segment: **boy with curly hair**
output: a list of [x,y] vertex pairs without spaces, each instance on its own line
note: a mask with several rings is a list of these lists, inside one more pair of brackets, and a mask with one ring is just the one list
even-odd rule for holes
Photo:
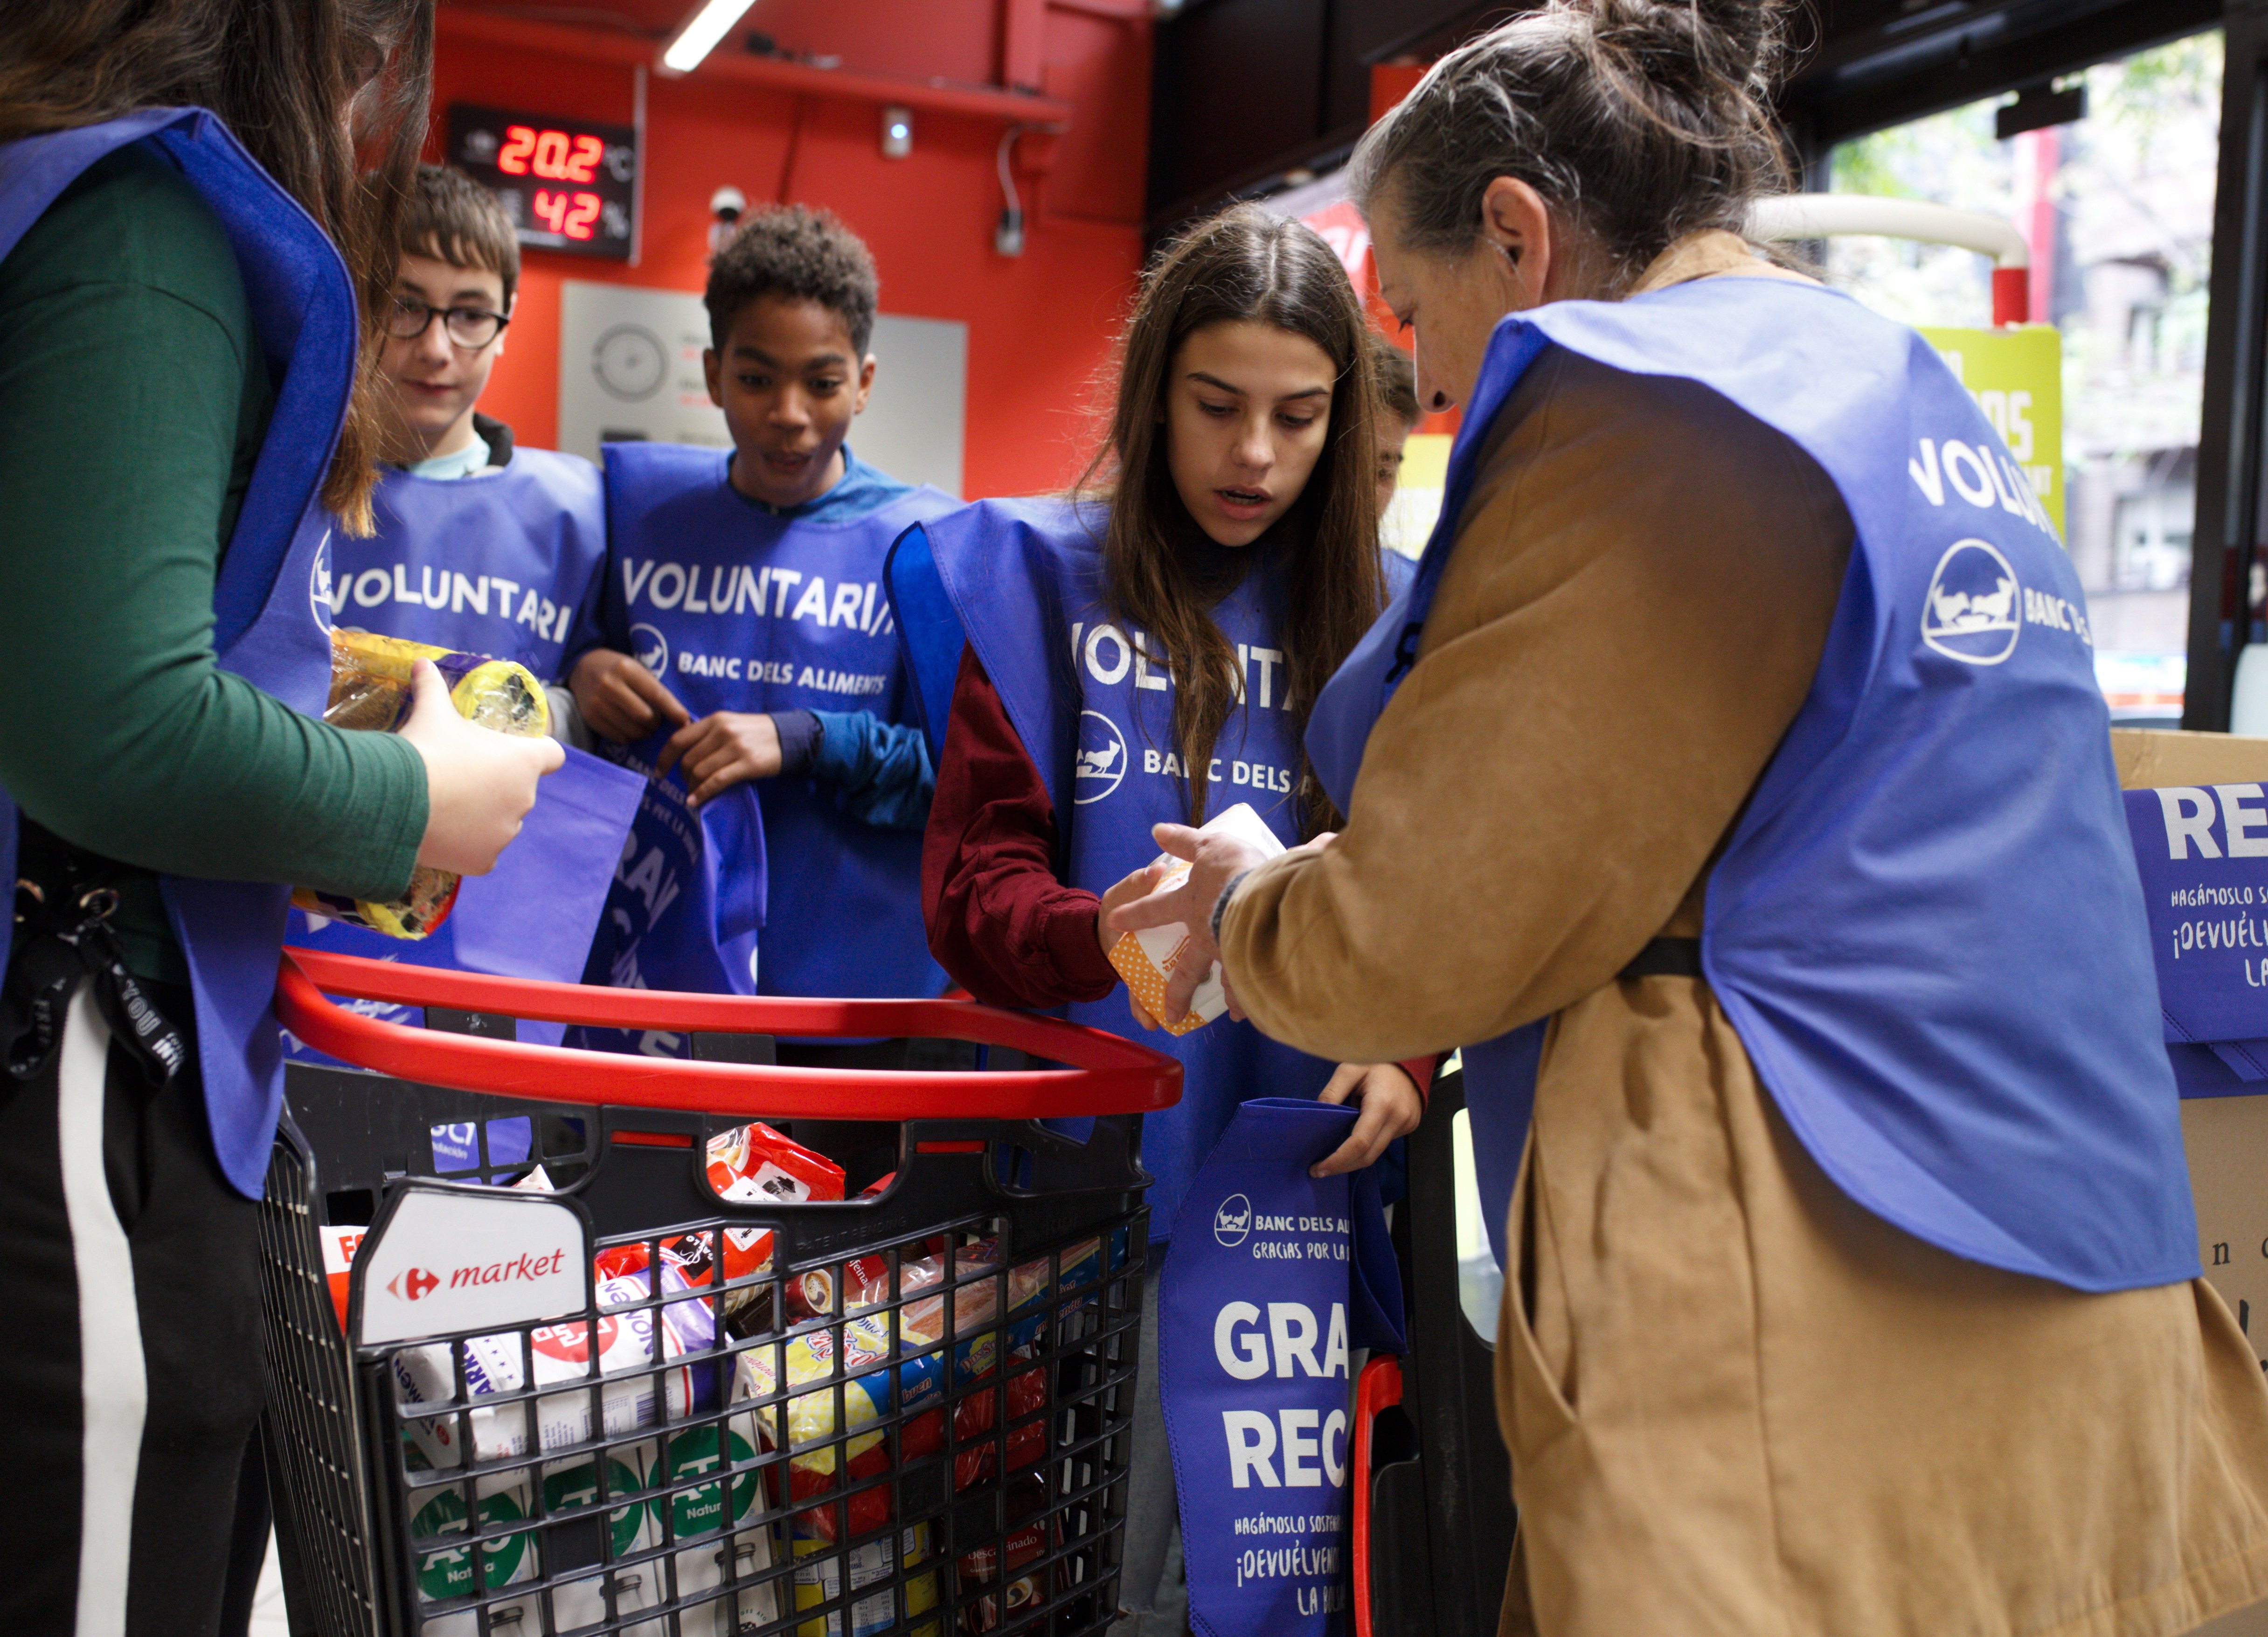
[[[757,212],[714,261],[705,296],[713,346],[703,354],[708,388],[728,424],[731,450],[643,443],[610,446],[605,453],[610,562],[601,613],[608,645],[583,653],[571,674],[583,719],[603,738],[637,749],[659,783],[681,788],[688,811],[717,819],[717,803],[752,786],[772,868],[752,992],[775,995],[903,997],[939,993],[946,981],[928,954],[918,908],[921,842],[934,780],[880,583],[884,558],[899,533],[958,504],[938,490],[905,485],[857,458],[845,441],[873,387],[878,281],[867,247],[832,213],[788,206]],[[659,891],[619,886],[609,981],[688,985],[679,955],[709,929],[663,924]],[[733,939],[718,936],[718,966],[725,986],[748,992]],[[718,859],[730,897],[753,861]],[[647,1041],[646,1049],[675,1052],[676,1041]],[[863,1055],[903,1054],[901,1042]]]

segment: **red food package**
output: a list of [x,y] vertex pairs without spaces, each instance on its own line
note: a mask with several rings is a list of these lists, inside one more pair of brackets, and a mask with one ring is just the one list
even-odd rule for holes
[[1035,1473],[1016,1482],[1008,1495],[1007,1516],[1012,1525],[1030,1519],[1011,1531],[998,1549],[989,1545],[962,1555],[955,1563],[957,1586],[963,1597],[960,1629],[974,1637],[993,1630],[1006,1619],[1014,1619],[1042,1597],[1042,1575],[1021,1575],[998,1592],[986,1589],[1041,1556],[1053,1535],[1053,1518],[1044,1515],[1051,1495],[1044,1478]]
[[[1021,1418],[1036,1416],[1049,1402],[1045,1367],[1035,1365],[1010,1378],[1006,1385],[1010,1428],[1005,1440],[1008,1470],[1012,1475],[1043,1461],[1047,1448],[1047,1422],[1042,1418],[1015,1425]],[[990,1438],[998,1411],[999,1389],[990,1388],[964,1397],[955,1407],[954,1426],[956,1443],[955,1487],[958,1493],[992,1476],[997,1447]]]
[[[760,1121],[711,1137],[707,1147],[706,1169],[709,1183],[722,1200],[745,1204],[799,1203],[811,1200],[838,1201],[844,1198],[844,1173],[832,1161],[799,1145]],[[768,1228],[733,1228],[724,1230],[723,1278],[730,1283],[769,1270],[775,1237]],[[728,1297],[727,1308],[739,1305]]]
[[318,1229],[328,1284],[342,1332],[346,1326],[350,1277],[352,1261],[368,1228],[359,1226],[340,1227],[325,1226]]
[[793,1203],[810,1199],[841,1200],[844,1196],[844,1172],[830,1160],[800,1146],[761,1121],[711,1138],[707,1149],[707,1172],[711,1187],[722,1199],[736,1203]]

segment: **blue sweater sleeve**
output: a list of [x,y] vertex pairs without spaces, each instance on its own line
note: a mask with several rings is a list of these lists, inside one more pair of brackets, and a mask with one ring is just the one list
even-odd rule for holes
[[925,827],[935,788],[935,777],[924,734],[918,726],[885,723],[871,712],[813,712],[820,726],[819,742],[809,770],[814,777],[843,788],[852,816],[878,828],[918,830]]

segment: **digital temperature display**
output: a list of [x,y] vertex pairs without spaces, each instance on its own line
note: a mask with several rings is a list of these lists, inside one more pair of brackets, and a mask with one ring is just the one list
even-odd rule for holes
[[453,103],[446,113],[450,160],[497,195],[512,220],[521,246],[626,261],[631,249],[639,158],[632,129]]

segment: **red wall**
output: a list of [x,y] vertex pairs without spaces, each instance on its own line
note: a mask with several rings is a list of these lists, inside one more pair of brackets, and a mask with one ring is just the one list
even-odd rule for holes
[[[536,447],[556,441],[561,281],[569,277],[698,291],[705,282],[710,195],[730,183],[757,202],[772,198],[832,208],[866,240],[877,259],[886,313],[961,321],[968,326],[963,491],[970,498],[1048,490],[1073,476],[1087,449],[1094,390],[1138,269],[1151,46],[1145,0],[1053,0],[1044,11],[1042,91],[1073,106],[1069,129],[1054,141],[1023,139],[1047,173],[1020,173],[1027,215],[1025,254],[1004,259],[992,247],[1002,199],[995,164],[1003,122],[986,115],[917,110],[913,154],[900,161],[880,156],[878,107],[867,101],[804,97],[711,74],[649,80],[641,264],[636,267],[527,250],[515,322],[482,406]],[[748,17],[791,49],[842,55],[849,70],[997,80],[1004,7],[1031,0],[882,0],[854,6],[769,0]],[[451,100],[629,124],[633,112],[633,70],[617,63],[505,47],[452,34],[446,9],[436,62],[436,123]],[[890,390],[886,362],[875,391]]]

